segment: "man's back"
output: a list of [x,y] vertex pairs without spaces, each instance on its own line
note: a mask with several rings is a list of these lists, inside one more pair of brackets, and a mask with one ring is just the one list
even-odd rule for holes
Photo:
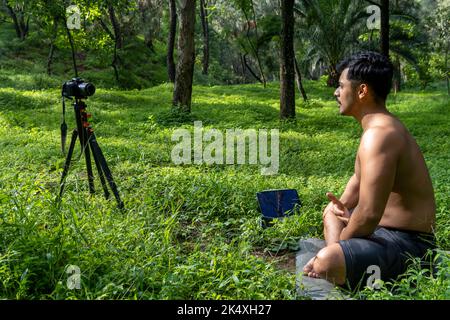
[[[384,212],[379,225],[382,226],[406,230],[426,232],[432,232],[434,227],[435,215],[435,200],[431,181],[423,156],[415,140],[400,121],[389,113],[374,115],[363,135],[362,140],[368,131],[375,131],[379,134],[373,134],[375,142],[369,141],[364,148],[370,148],[371,144],[376,143],[376,139],[383,139],[383,132],[389,132],[389,141],[388,147],[384,152],[388,153],[392,152],[397,154],[397,159],[395,176],[391,192],[388,199]],[[360,149],[357,156],[355,171],[358,177],[360,165],[360,153],[365,151]]]

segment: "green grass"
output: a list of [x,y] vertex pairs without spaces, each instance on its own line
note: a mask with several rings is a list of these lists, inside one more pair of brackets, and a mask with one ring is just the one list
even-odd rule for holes
[[[97,194],[89,195],[84,161],[77,144],[61,207],[55,205],[64,159],[60,149],[61,84],[72,76],[70,53],[67,49],[58,49],[55,54],[54,74],[50,77],[45,74],[46,48],[37,34],[32,33],[25,43],[14,39],[14,31],[6,24],[1,24],[0,33],[0,298],[15,299],[296,299],[294,266],[298,240],[303,237],[322,236],[321,211],[327,202],[325,192],[340,193],[351,175],[361,130],[353,119],[338,116],[331,90],[321,81],[304,83],[310,100],[307,104],[297,99],[297,122],[279,122],[279,85],[271,82],[265,90],[261,85],[194,86],[192,114],[181,116],[171,111],[172,84],[162,84],[149,89],[124,91],[116,89],[108,52],[90,52],[81,62],[82,76],[98,86],[97,93],[86,101],[96,135],[111,168],[126,208],[123,212],[117,209],[114,200],[105,201],[95,172]],[[389,107],[407,126],[416,138],[424,153],[435,188],[438,212],[437,237],[441,249],[450,250],[450,230],[449,101],[444,86],[437,85],[424,92],[410,89],[390,98]],[[258,165],[175,166],[171,161],[172,133],[179,128],[193,130],[193,121],[202,121],[204,129],[280,129],[280,166],[278,176],[262,176]],[[415,263],[397,283],[384,285],[379,291],[364,290],[353,295],[360,299],[449,299],[448,260],[444,255],[439,272],[430,277]],[[125,48],[134,54],[125,55],[125,66],[129,76],[123,79],[125,88],[141,88],[165,82],[164,45],[155,42],[155,54],[150,55],[138,39]],[[263,189],[296,188],[303,203],[302,212],[265,229],[260,228],[255,194]],[[67,267],[77,265],[81,273],[81,289],[69,290]],[[68,104],[67,119],[70,130],[74,127],[74,112]],[[202,77],[197,71],[196,83],[217,83],[215,79]]]
[[[341,193],[352,172],[355,154],[361,130],[353,119],[338,116],[331,90],[319,82],[306,82],[306,88],[312,100],[306,104],[297,100],[297,122],[279,123],[278,84],[271,84],[265,89],[258,85],[194,87],[192,114],[183,118],[170,112],[172,85],[166,84],[139,91],[122,91],[101,89],[87,101],[96,135],[111,168],[126,207],[124,213],[117,209],[114,201],[104,199],[96,179],[97,194],[89,196],[84,161],[77,146],[61,207],[57,208],[54,203],[64,160],[60,150],[60,126],[61,111],[59,88],[36,91],[25,89],[27,79],[23,78],[22,85],[0,87],[0,297],[16,299],[295,299],[295,276],[292,267],[297,240],[302,237],[322,235],[321,211],[326,203],[325,191]],[[259,165],[175,166],[170,160],[172,131],[181,127],[191,130],[196,120],[202,121],[204,128],[215,128],[224,131],[228,128],[280,128],[280,167],[278,176],[261,176]],[[450,119],[448,97],[439,91],[416,92],[408,91],[391,97],[388,103],[392,111],[408,126],[423,150],[435,188],[438,212],[437,235],[440,248],[450,249],[450,208],[449,123]],[[444,262],[441,273],[432,277],[423,275],[417,265],[393,288],[386,286],[378,291],[365,290],[355,296],[364,299],[449,299],[448,280],[442,275],[450,269]],[[302,212],[267,229],[260,228],[255,192],[275,188],[296,188],[303,202]],[[68,290],[66,267],[77,265],[81,272],[81,290]],[[67,115],[70,129],[74,127],[73,112],[69,105]]]

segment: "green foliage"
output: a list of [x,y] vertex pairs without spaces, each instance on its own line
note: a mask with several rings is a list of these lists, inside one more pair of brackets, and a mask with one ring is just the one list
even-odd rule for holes
[[430,59],[428,60],[429,74],[433,79],[448,79],[450,76],[450,69],[448,65],[448,58],[450,47],[450,24],[449,20],[450,12],[450,3],[443,1],[437,1],[438,3],[437,8],[426,16],[424,24],[430,40],[430,47],[433,49],[430,54]]
[[[14,88],[28,88],[27,80],[16,77],[14,82],[6,82],[0,92],[0,165],[3,169],[0,174],[0,297],[13,299],[296,299],[294,270],[281,263],[281,258],[293,265],[299,238],[322,235],[321,212],[327,201],[325,191],[341,193],[353,169],[354,157],[361,130],[353,120],[338,116],[331,89],[322,82],[305,81],[306,90],[312,94],[308,104],[298,101],[297,122],[278,122],[278,84],[271,82],[265,90],[260,85],[194,87],[192,115],[179,118],[171,110],[172,84],[167,84],[139,91],[100,90],[87,101],[98,140],[106,156],[126,207],[124,213],[118,210],[114,201],[106,201],[99,189],[92,197],[88,192],[84,161],[77,146],[61,207],[54,204],[64,160],[59,148],[59,125],[61,108],[58,89],[41,91]],[[192,131],[194,120],[201,120],[205,129],[214,128],[223,131],[229,128],[278,128],[280,132],[280,171],[276,176],[261,176],[259,166],[247,165],[195,165],[175,166],[170,159],[173,130],[182,127]],[[391,97],[388,103],[392,111],[408,126],[423,150],[435,188],[438,214],[437,237],[441,248],[450,249],[448,149],[448,101],[442,93],[431,91],[420,93],[406,91]],[[255,192],[276,188],[296,188],[303,203],[301,213],[279,221],[271,228],[261,229]],[[441,276],[418,275],[417,271],[409,271],[406,276],[409,282],[398,282],[398,289],[366,292],[357,297],[366,299],[385,298],[445,298],[448,293]],[[81,290],[67,289],[68,265],[77,265],[81,272]],[[67,116],[69,128],[75,127],[70,108]],[[416,283],[417,278],[420,285],[408,293],[408,287]],[[1,77],[9,78],[14,76],[1,70]],[[444,264],[438,272],[449,272]]]
[[351,0],[347,1],[341,1],[335,0],[331,1],[309,0],[303,0],[297,5],[296,11],[302,13],[298,23],[299,29],[298,31],[300,43],[308,45],[306,51],[302,57],[303,62],[308,61],[311,66],[315,68],[317,63],[321,62],[325,64],[328,69],[329,74],[335,71],[336,66],[345,56],[359,47],[358,38],[362,32],[367,16],[364,2]]

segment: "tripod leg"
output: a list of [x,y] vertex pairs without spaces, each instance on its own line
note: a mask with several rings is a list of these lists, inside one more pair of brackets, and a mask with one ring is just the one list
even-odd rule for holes
[[79,137],[80,141],[81,151],[85,156],[88,178],[89,190],[92,195],[95,191],[94,186],[94,178],[92,170],[92,166],[90,156],[90,151],[88,145],[88,133],[87,128],[83,126],[82,111],[84,115],[84,109],[86,105],[81,101],[77,99],[74,105],[75,115]]
[[87,131],[84,127],[84,136],[82,140],[83,140],[81,144],[85,157],[86,164],[88,176],[89,190],[91,194],[95,193],[94,182],[94,178],[92,170],[92,165],[90,155],[90,151],[88,139],[89,139],[87,132]]
[[104,193],[106,199],[109,199],[110,194],[107,187],[104,174],[99,160],[99,156],[97,152],[96,151],[95,147],[92,146],[92,142],[93,140],[91,135],[89,138],[89,143],[95,163],[97,170],[98,173],[100,178]]
[[115,197],[119,208],[122,209],[124,208],[124,205],[120,198],[117,188],[117,187],[112,176],[112,174],[108,166],[105,158],[96,140],[95,135],[96,134],[92,133],[90,139],[90,144],[93,150],[93,152],[97,154],[99,162],[103,171],[104,172],[108,182]]
[[72,134],[71,141],[67,156],[65,162],[60,184],[60,192],[58,198],[58,202],[61,200],[64,189],[65,183],[65,179],[68,173],[73,152],[78,135],[78,131],[75,129]]

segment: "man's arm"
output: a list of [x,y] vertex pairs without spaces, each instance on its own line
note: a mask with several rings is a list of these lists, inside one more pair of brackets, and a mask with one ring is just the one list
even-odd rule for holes
[[355,208],[358,203],[359,199],[359,194],[360,182],[356,174],[356,172],[349,180],[343,193],[340,198],[340,201],[346,208],[351,209]]
[[366,131],[361,140],[361,144],[359,152],[360,166],[361,173],[360,178],[359,199],[358,204],[349,220],[348,224],[342,231],[340,239],[345,240],[356,237],[363,237],[372,234],[381,219],[395,180],[396,170],[401,142],[400,137],[393,131],[386,132],[384,128],[373,128]]
[[347,220],[350,216],[350,210],[354,209],[358,203],[359,195],[359,179],[355,173],[349,180],[344,191],[339,200],[330,192],[327,193],[327,197],[328,197],[330,201],[323,213],[323,217],[324,216],[329,213],[331,213],[344,218],[343,222],[347,223]]

